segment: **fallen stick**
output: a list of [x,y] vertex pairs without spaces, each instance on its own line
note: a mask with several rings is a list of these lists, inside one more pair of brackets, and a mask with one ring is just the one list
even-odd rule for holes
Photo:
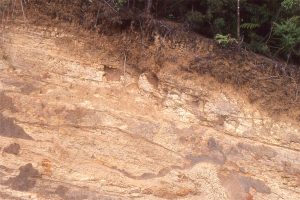
[[127,62],[126,52],[123,52],[124,57],[123,70],[124,84],[126,81],[126,75],[125,77],[126,73],[126,60]]
[[23,5],[23,0],[20,0],[21,4],[21,6],[23,14],[24,21],[26,21],[26,18]]

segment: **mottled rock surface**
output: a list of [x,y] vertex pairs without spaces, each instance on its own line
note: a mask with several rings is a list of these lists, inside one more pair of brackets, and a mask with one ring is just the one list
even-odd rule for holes
[[174,63],[161,69],[155,76],[144,73],[131,73],[131,65],[129,60],[124,80],[123,67],[123,59],[108,53],[109,48],[103,37],[103,46],[92,50],[86,47],[84,39],[52,29],[41,27],[15,25],[4,28],[2,48],[6,51],[8,58],[0,63],[10,63],[10,68],[0,64],[0,199],[65,199],[70,200],[97,199],[188,199],[193,200],[206,199],[225,200],[278,199],[295,200],[300,199],[300,128],[289,120],[275,120],[252,105],[238,92],[229,86],[217,83],[214,79],[180,70]]

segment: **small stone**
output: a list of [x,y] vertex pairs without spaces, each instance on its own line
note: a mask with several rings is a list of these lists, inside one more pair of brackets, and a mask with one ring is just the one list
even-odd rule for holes
[[130,195],[133,197],[140,197],[142,195],[139,193],[131,193]]
[[144,73],[142,74],[141,74],[138,81],[138,85],[140,89],[146,92],[150,92],[151,93],[155,92],[154,84],[153,86],[148,79],[147,75]]

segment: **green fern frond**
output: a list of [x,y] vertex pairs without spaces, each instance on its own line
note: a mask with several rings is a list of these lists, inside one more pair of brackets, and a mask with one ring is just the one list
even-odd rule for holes
[[289,21],[297,24],[300,23],[300,16],[294,16],[288,19]]
[[243,23],[242,25],[241,23],[241,28],[245,29],[252,30],[259,27],[260,25],[256,23]]

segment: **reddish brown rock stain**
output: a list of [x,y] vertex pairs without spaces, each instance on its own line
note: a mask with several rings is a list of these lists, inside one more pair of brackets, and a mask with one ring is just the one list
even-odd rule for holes
[[52,165],[51,161],[47,159],[43,159],[42,162],[42,166],[43,170],[42,175],[49,176],[49,178],[52,174]]

